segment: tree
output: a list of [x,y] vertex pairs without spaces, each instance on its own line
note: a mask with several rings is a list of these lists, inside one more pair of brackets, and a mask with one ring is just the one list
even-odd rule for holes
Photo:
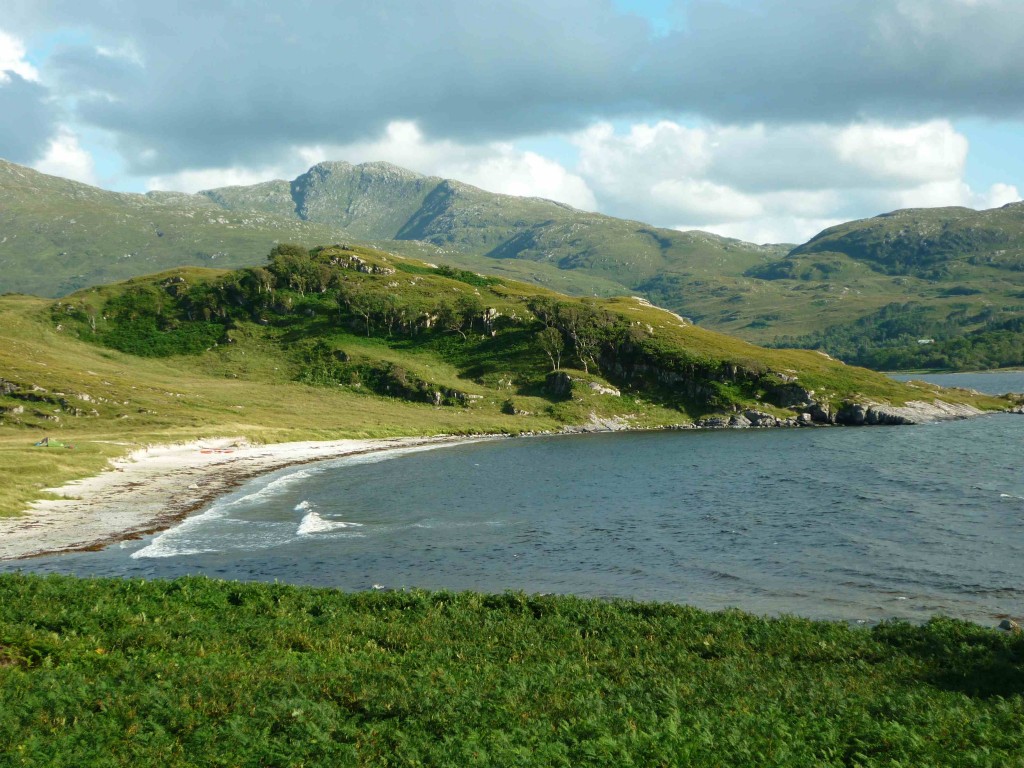
[[590,365],[596,365],[596,359],[601,339],[599,317],[595,309],[585,304],[567,303],[559,304],[557,315],[557,321],[571,340],[578,359],[588,374]]
[[340,308],[344,307],[351,313],[359,316],[365,321],[366,333],[367,337],[371,336],[372,322],[377,306],[374,296],[357,282],[345,281],[340,284],[337,299]]
[[475,319],[482,314],[483,308],[479,299],[475,295],[459,294],[454,307],[449,301],[442,299],[437,306],[438,324],[446,330],[459,333],[463,339],[467,339],[467,332],[471,330]]
[[552,366],[552,371],[558,371],[560,368],[561,356],[565,347],[564,339],[562,333],[554,327],[548,326],[541,330],[538,334],[538,340],[542,349],[548,357]]
[[557,300],[550,297],[540,296],[531,300],[528,305],[532,313],[543,323],[545,327],[550,327],[556,324],[559,306]]

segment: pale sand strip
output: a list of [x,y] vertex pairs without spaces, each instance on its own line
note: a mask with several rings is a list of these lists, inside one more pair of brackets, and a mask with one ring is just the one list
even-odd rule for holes
[[48,491],[68,498],[34,502],[24,516],[0,519],[0,561],[42,554],[99,548],[115,541],[139,537],[168,527],[251,477],[292,465],[363,453],[432,444],[466,442],[476,438],[439,436],[435,437],[324,441],[253,445],[241,440],[228,438],[149,447],[112,462],[112,467],[101,473]]

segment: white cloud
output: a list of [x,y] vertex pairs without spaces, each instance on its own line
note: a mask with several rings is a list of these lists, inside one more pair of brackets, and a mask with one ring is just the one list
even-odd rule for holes
[[947,120],[937,120],[907,125],[890,125],[874,121],[842,125],[716,125],[694,128],[670,122],[634,125],[617,132],[610,124],[602,123],[571,137],[581,156],[577,171],[595,192],[601,211],[678,228],[693,228],[760,241],[804,241],[822,228],[842,221],[876,214],[896,208],[957,205],[988,208],[1017,198],[1017,188],[1001,183],[984,192],[976,192],[963,180],[969,143]]
[[926,123],[904,127],[887,126],[876,122],[849,126],[838,131],[833,139],[838,160],[865,173],[869,178],[881,181],[889,180],[901,183],[944,181],[960,177],[963,173],[968,152],[967,138],[956,131],[947,120],[935,120]]
[[287,172],[282,164],[257,168],[214,168],[182,171],[177,173],[153,176],[146,179],[144,188],[151,190],[177,191],[193,193],[206,189],[230,186],[255,184],[277,178],[290,178],[297,174]]
[[435,172],[436,174],[458,179],[490,191],[514,195],[540,197],[559,201],[583,210],[596,210],[597,202],[588,185],[577,175],[571,173],[558,163],[533,152],[521,152],[507,145],[498,145],[494,155],[463,165],[461,171],[456,163],[448,167],[451,172]]
[[39,79],[39,72],[25,59],[26,53],[26,48],[20,40],[0,30],[0,83],[6,82],[10,79],[6,72],[12,72],[29,81],[36,83]]
[[885,199],[895,208],[915,208],[953,206],[958,206],[982,209],[997,207],[1020,200],[1021,196],[1016,186],[1003,183],[993,184],[988,190],[976,191],[959,178],[921,185],[911,189],[902,190]]
[[1022,200],[1022,195],[1016,186],[1003,183],[995,183],[986,192],[981,195],[976,197],[975,203],[978,208],[994,208]]
[[60,126],[57,134],[51,141],[42,159],[32,166],[41,172],[74,180],[93,185],[97,184],[93,156],[80,145],[77,135],[66,126]]
[[642,123],[633,125],[625,135],[618,135],[610,123],[599,123],[576,135],[573,140],[580,150],[579,170],[586,177],[605,187],[620,184],[627,180],[628,175],[640,171],[644,175],[659,174],[670,177],[692,176],[703,172],[710,161],[713,148],[707,131],[688,127],[669,121],[662,121],[652,125]]
[[[710,222],[702,225],[699,229],[723,236],[760,244],[777,243],[801,243],[809,239],[808,233],[818,233],[825,229],[843,222],[843,219],[816,218],[787,218],[779,219],[766,217],[739,222]],[[694,227],[676,227],[684,231]]]
[[741,221],[761,216],[764,212],[764,206],[757,198],[727,186],[704,179],[684,178],[686,179],[666,179],[654,183],[649,190],[651,198],[658,201],[659,206],[673,207],[686,212],[686,216],[719,221]]
[[105,58],[117,60],[124,60],[133,64],[138,67],[144,67],[145,65],[142,55],[135,43],[130,40],[126,40],[116,47],[102,46],[97,46],[95,49],[96,54]]

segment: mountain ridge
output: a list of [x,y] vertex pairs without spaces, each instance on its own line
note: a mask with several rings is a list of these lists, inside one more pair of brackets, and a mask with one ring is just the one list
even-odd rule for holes
[[[710,328],[764,344],[818,348],[858,364],[883,367],[895,361],[913,367],[985,367],[1024,364],[1024,345],[1007,336],[1024,315],[1024,203],[982,211],[963,208],[905,209],[831,227],[802,244],[757,245],[696,230],[682,232],[575,209],[556,201],[490,193],[463,182],[424,175],[384,162],[356,164],[334,160],[316,164],[296,178],[210,189],[194,194],[155,191],[144,195],[109,192],[7,163],[0,163],[0,288],[56,296],[86,286],[183,265],[236,267],[256,265],[273,244],[362,243],[426,260],[527,281],[581,296],[640,295]],[[906,305],[909,322],[893,325],[891,319]],[[927,350],[917,348],[922,337],[938,343]]]

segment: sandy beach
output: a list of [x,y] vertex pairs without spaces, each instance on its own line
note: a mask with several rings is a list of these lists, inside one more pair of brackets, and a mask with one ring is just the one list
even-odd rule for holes
[[165,529],[247,479],[291,465],[336,458],[354,454],[439,443],[465,442],[474,438],[444,436],[382,439],[319,441],[253,445],[239,438],[210,439],[181,444],[153,446],[138,450],[112,463],[106,471],[47,491],[66,498],[34,502],[23,516],[0,519],[0,561],[61,552],[95,549],[120,540],[136,538]]

